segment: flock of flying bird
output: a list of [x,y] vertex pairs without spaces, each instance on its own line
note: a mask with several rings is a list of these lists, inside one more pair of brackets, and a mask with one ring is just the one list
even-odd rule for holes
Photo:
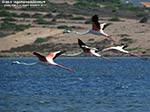
[[[100,51],[96,48],[88,46],[87,44],[82,41],[83,40],[78,39],[78,44],[79,46],[82,50],[82,52],[73,54],[64,54],[64,55],[69,56],[73,56],[78,55],[82,53],[88,53],[94,56],[99,57],[103,57],[97,52],[104,52],[109,51],[117,53],[116,52],[127,54],[131,56],[135,56],[140,58],[142,59],[146,59],[148,58],[143,58],[139,56],[124,49],[125,47],[126,49],[127,45],[114,46],[105,48]],[[83,35],[91,33],[91,34],[98,35],[102,35],[106,37],[106,39],[110,40],[111,41],[115,44],[115,42],[112,38],[111,36],[104,32],[104,30],[108,25],[109,27],[110,23],[106,24],[108,23],[99,23],[99,19],[97,15],[94,15],[91,20],[92,20],[92,29],[91,29],[87,31],[82,33],[74,31],[66,30],[63,32],[66,33],[79,34]],[[69,71],[73,71],[73,69],[71,68],[66,67],[55,62],[54,63],[54,59],[60,55],[63,55],[63,53],[66,51],[58,51],[54,52],[50,52],[47,56],[44,56],[36,52],[33,52],[33,56],[34,55],[41,61],[39,62],[45,63],[49,65],[57,66],[64,69]],[[26,63],[17,61],[13,61],[15,62],[12,62],[12,64],[16,64],[31,65],[38,64],[36,63]]]

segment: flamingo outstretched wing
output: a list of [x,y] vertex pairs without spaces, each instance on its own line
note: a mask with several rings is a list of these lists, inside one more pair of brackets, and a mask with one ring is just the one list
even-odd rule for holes
[[108,26],[112,24],[113,23],[104,23],[100,24],[101,31],[102,30],[103,30]]
[[89,47],[89,46],[84,43],[84,42],[79,39],[78,38],[78,43],[81,49],[82,48],[84,50],[97,49],[95,48]]
[[66,51],[57,51],[55,52],[51,52],[45,57],[52,59],[54,59]]
[[78,43],[80,47],[80,49],[83,45],[86,46],[87,46],[84,42],[79,39],[78,38]]
[[78,38],[78,43],[80,47],[81,48],[82,48],[84,52],[89,53],[90,53],[95,56],[98,57],[102,56],[96,52],[98,52],[98,49],[91,47],[88,46],[83,42],[79,39]]
[[67,51],[58,51],[53,53],[56,53],[55,57],[52,59],[54,59],[62,54],[66,52]]
[[38,57],[39,60],[45,62],[47,61],[45,56],[42,55],[36,52],[33,52],[33,54],[37,57]]

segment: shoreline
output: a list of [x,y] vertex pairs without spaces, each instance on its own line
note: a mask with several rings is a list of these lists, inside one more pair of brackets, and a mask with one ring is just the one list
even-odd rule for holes
[[[27,57],[31,58],[29,57],[35,57],[34,54],[33,56],[31,52],[27,52],[21,53],[16,52],[14,53],[0,53],[0,58],[11,58],[12,57],[19,58],[23,57],[21,58],[27,58],[25,57],[29,58]],[[104,57],[133,57],[135,56],[130,56],[126,54],[121,55],[120,53],[120,55],[118,54],[108,53],[110,54],[101,55]],[[80,57],[78,58],[82,57],[86,58],[87,57],[95,57],[93,56],[87,56],[79,55],[77,56],[59,56],[62,57],[70,57],[68,58]],[[138,56],[145,57],[150,57],[150,54],[148,55],[149,54],[145,55],[147,54],[143,54]],[[41,52],[42,54],[46,56],[47,54],[47,52]]]

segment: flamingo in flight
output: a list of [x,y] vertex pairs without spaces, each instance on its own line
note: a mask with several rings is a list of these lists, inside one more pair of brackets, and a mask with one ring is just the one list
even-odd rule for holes
[[88,46],[82,41],[79,39],[78,38],[78,43],[80,47],[83,51],[83,52],[92,54],[92,55],[97,57],[101,57],[101,55],[96,52],[100,51],[96,48],[93,48]]
[[94,56],[102,58],[105,60],[109,61],[116,62],[116,60],[112,60],[108,59],[97,53],[98,52],[100,51],[96,48],[91,47],[87,46],[84,42],[79,39],[78,38],[78,43],[80,47],[83,51],[83,52],[92,54]]
[[94,15],[92,18],[92,29],[90,29],[85,32],[79,32],[75,31],[65,30],[64,33],[81,34],[80,35],[90,34],[89,33],[96,35],[102,35],[106,37],[107,39],[112,41],[115,42],[111,37],[110,35],[104,32],[104,29],[112,23],[99,23],[98,21],[99,19],[97,15]]
[[101,52],[111,51],[115,53],[116,52],[125,54],[129,54],[130,56],[134,56],[142,59],[147,60],[148,58],[138,56],[137,54],[129,52],[129,51],[125,50],[125,48],[129,46],[125,45],[121,45],[119,46],[114,46],[106,48],[104,48]]
[[69,68],[54,62],[54,59],[66,51],[57,51],[55,52],[50,52],[46,57],[36,52],[33,52],[33,56],[34,54],[37,58],[38,57],[39,60],[43,62],[49,64],[47,65],[57,66],[64,69],[69,71],[73,71],[73,69]]

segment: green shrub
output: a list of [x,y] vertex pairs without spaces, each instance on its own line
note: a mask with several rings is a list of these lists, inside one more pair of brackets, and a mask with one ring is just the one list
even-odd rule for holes
[[29,33],[28,31],[27,35],[31,35],[30,31]]
[[148,19],[147,17],[143,17],[139,22],[140,23],[147,23]]
[[73,28],[75,28],[75,26],[72,26],[63,25],[56,27],[59,29],[69,29],[69,30]]
[[58,20],[56,18],[51,18],[53,19],[50,21],[55,22]]
[[0,11],[0,17],[11,17],[12,16],[10,12],[6,11]]
[[10,31],[15,30],[16,25],[17,24],[8,22],[4,22],[2,23],[1,24],[0,29],[3,30],[12,30]]
[[18,25],[14,23],[7,22],[3,22],[2,24],[1,22],[0,30],[14,31],[22,31],[30,27],[30,25],[21,25],[23,24]]
[[19,17],[30,18],[30,14],[25,13],[21,13],[19,16]]
[[119,4],[118,7],[119,9],[126,10],[133,11],[142,10],[138,7],[136,7],[131,3],[125,4],[121,3],[123,4]]
[[113,13],[117,12],[117,9],[112,9],[112,13]]
[[69,19],[76,20],[85,20],[85,18],[80,16],[76,17],[72,17]]
[[[13,7],[8,7],[4,6],[1,2],[0,4],[0,10],[13,10],[15,8]],[[3,0],[1,0],[1,1],[2,1]]]
[[136,16],[141,18],[146,16],[147,15],[143,12],[140,13],[139,12]]
[[31,16],[34,18],[39,18],[43,17],[43,15],[39,13],[36,13]]
[[41,37],[37,38],[34,42],[35,43],[40,43],[47,42],[49,40],[46,38],[42,38]]
[[120,42],[127,43],[133,43],[135,41],[133,39],[125,37],[125,38],[120,39]]
[[83,1],[79,1],[73,5],[77,8],[91,8],[92,9],[99,8],[98,3],[84,0]]
[[89,41],[94,41],[95,39],[94,38],[90,38],[90,39],[87,40]]
[[91,20],[88,20],[83,23],[85,24],[92,24]]
[[10,13],[9,11],[0,11],[0,17],[18,17],[18,14],[14,13]]
[[2,38],[6,36],[8,35],[6,34],[10,34],[3,31],[0,31],[0,38]]
[[120,34],[120,37],[129,37],[131,35],[125,34]]
[[43,16],[47,18],[52,18],[54,16],[50,13],[47,14]]
[[29,28],[31,25],[30,24],[26,25],[25,25],[19,24],[21,25],[16,25],[15,31],[24,31],[24,30]]
[[127,48],[127,50],[132,51],[136,50],[140,50],[142,48],[136,47],[132,48]]
[[57,15],[56,14],[56,18],[60,18],[67,19],[74,17],[70,14],[67,14],[61,13]]
[[17,20],[11,17],[4,17],[6,18],[2,19],[2,21],[7,22],[12,22]]
[[121,20],[117,17],[113,17],[113,18],[107,20],[110,21],[119,21]]
[[38,19],[33,22],[36,22],[38,24],[45,24],[50,25],[54,25],[55,23],[51,21],[47,21],[41,18]]

